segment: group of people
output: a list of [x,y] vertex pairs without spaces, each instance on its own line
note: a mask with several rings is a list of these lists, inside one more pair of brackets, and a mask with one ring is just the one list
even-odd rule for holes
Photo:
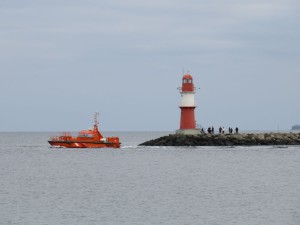
[[[230,134],[233,134],[234,131],[233,128],[229,127],[228,130]],[[237,135],[239,130],[237,126],[235,129],[235,132]]]
[[[214,134],[214,127],[212,126],[213,127],[208,127],[207,132],[207,133],[212,134]],[[225,128],[223,127],[219,127],[219,134],[224,134],[225,132]],[[228,130],[229,134],[233,134],[234,130],[233,128],[229,127]],[[235,129],[235,134],[238,134],[239,130],[237,126]],[[204,129],[202,127],[202,133],[205,133]]]

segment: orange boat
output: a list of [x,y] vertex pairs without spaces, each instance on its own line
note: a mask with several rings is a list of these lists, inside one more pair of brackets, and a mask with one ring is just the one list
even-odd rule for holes
[[110,137],[104,138],[98,129],[98,125],[99,123],[97,118],[99,113],[95,113],[94,120],[94,129],[84,130],[83,130],[79,132],[77,137],[71,136],[72,135],[68,132],[64,132],[62,136],[53,137],[48,141],[51,146],[59,147],[72,148],[120,148],[121,143],[119,141],[119,137]]

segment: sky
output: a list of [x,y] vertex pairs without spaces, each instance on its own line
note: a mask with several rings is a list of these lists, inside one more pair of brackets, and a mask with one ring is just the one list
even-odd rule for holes
[[193,77],[197,92],[195,96],[197,106],[196,111],[196,121],[204,127],[213,126],[238,127],[242,130],[290,130],[291,126],[300,122],[300,0],[154,0],[150,1],[136,0],[0,0],[0,132],[27,131],[75,131],[93,126],[93,112],[100,112],[100,129],[106,131],[174,131],[179,128],[180,114],[180,95],[177,89],[181,84],[182,72],[189,72]]

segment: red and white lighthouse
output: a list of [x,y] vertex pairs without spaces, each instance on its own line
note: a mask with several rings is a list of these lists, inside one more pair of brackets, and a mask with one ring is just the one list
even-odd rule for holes
[[196,109],[194,94],[195,96],[195,89],[193,81],[193,77],[189,74],[187,74],[183,76],[182,81],[182,87],[179,88],[181,96],[181,101],[180,106],[179,106],[181,110],[180,129],[176,131],[176,133],[181,134],[199,134],[200,130],[196,128],[195,111],[195,107]]

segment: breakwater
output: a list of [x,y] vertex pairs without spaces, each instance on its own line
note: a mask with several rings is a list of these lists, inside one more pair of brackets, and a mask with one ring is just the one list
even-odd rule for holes
[[139,145],[141,146],[246,146],[269,145],[300,145],[300,133],[246,133],[240,134],[210,134],[188,135],[172,134],[148,141],[145,142]]

